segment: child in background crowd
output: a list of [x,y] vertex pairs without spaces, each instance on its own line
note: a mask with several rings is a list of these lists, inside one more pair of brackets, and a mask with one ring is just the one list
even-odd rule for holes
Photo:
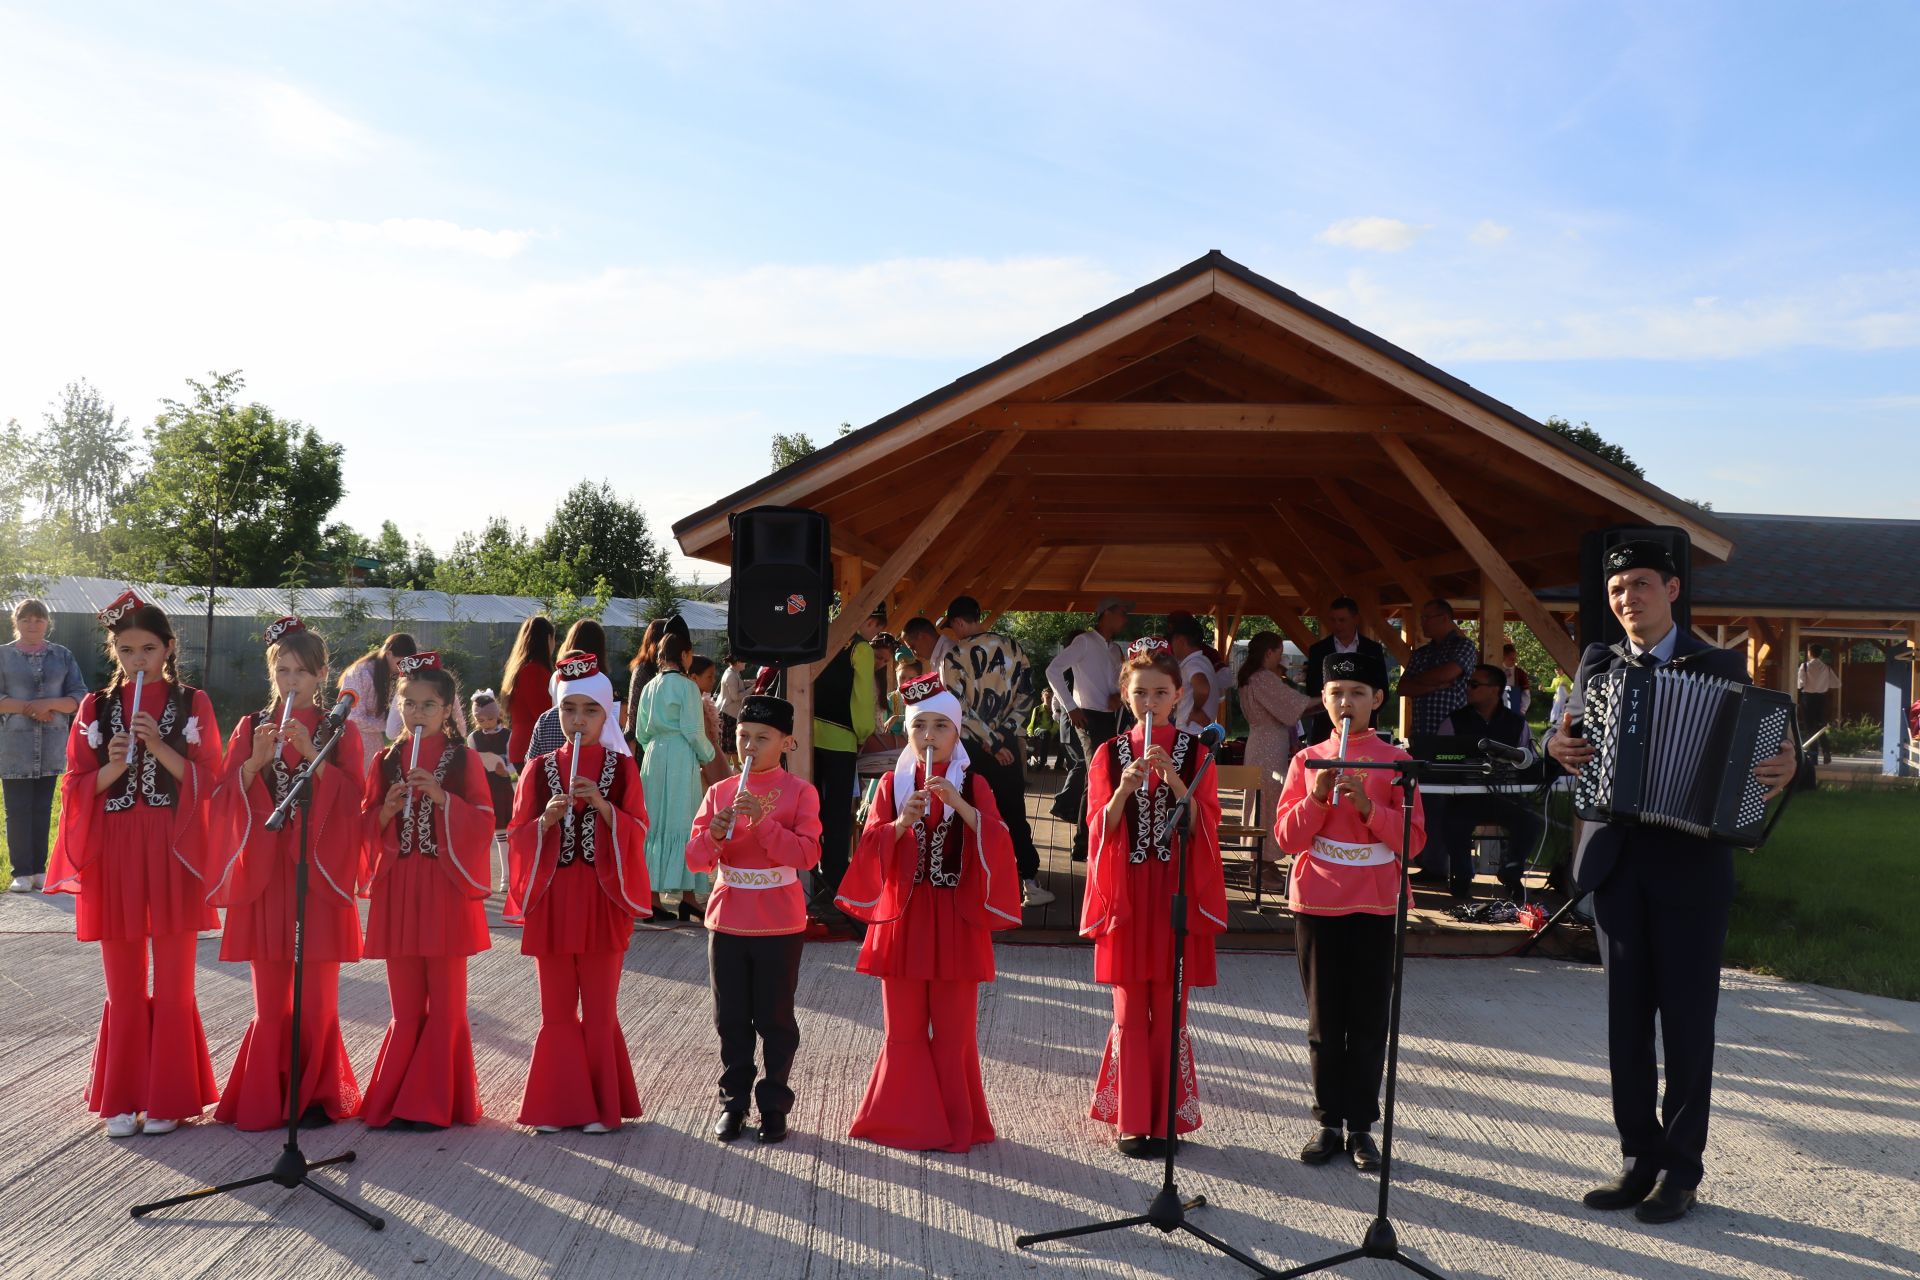
[[469,709],[474,728],[467,736],[467,745],[476,753],[487,776],[495,823],[491,860],[490,891],[496,893],[504,890],[507,829],[513,810],[514,790],[519,774],[509,755],[511,731],[502,718],[502,709],[494,690],[482,689],[470,696]]

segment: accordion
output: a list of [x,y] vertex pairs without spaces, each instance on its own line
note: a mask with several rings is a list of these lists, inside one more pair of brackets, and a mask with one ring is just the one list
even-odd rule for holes
[[1628,667],[1597,674],[1585,693],[1583,735],[1596,750],[1575,781],[1575,812],[1588,820],[1648,824],[1754,849],[1763,843],[1772,826],[1768,816],[1766,787],[1753,777],[1753,766],[1776,754],[1795,727],[1793,704],[1787,694],[1734,681],[1667,668]]

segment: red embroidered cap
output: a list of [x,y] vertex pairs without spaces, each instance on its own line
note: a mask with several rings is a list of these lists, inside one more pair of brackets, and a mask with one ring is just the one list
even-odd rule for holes
[[1159,636],[1146,636],[1136,640],[1127,648],[1127,657],[1130,659],[1144,654],[1149,655],[1161,652],[1170,652],[1170,646],[1164,638]]
[[917,704],[946,691],[941,678],[938,674],[928,674],[900,684],[900,692],[905,703]]
[[143,607],[146,603],[132,589],[128,589],[97,614],[102,625],[110,627],[133,610]]
[[263,635],[265,643],[271,646],[292,632],[306,630],[304,622],[296,616],[288,615],[278,619],[265,628]]
[[556,672],[560,680],[570,681],[584,679],[600,674],[598,658],[591,653],[575,650],[562,655],[558,661]]
[[400,660],[400,675],[406,675],[418,670],[429,669],[439,669],[442,665],[438,652],[429,650],[402,656]]

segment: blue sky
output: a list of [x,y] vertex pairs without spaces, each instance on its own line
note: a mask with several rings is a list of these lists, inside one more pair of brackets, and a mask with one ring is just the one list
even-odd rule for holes
[[1215,247],[1533,414],[1588,419],[1672,491],[1729,509],[1920,517],[1920,91],[1913,72],[1920,8],[1910,4],[970,4],[966,6],[238,3],[8,6],[0,3],[0,416],[33,421],[69,379],[88,377],[139,424],[204,370],[245,368],[251,394],[347,445],[345,518],[370,532],[386,517],[441,548],[494,512],[536,528],[572,482],[603,477],[643,505],[658,529],[764,472],[771,433],[865,423],[1054,326]]

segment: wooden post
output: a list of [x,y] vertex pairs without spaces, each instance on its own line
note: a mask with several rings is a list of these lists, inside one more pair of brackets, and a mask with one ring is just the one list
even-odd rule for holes
[[[1797,617],[1791,617],[1786,620],[1786,631],[1783,692],[1793,699],[1797,708],[1800,700],[1797,673],[1803,643],[1801,633],[1801,620]],[[1837,719],[1837,699],[1835,699],[1835,719]]]
[[1480,576],[1480,640],[1481,662],[1497,666],[1502,665],[1502,648],[1505,642],[1505,622],[1506,606],[1498,585],[1489,575],[1483,572]]
[[796,664],[786,668],[786,698],[793,705],[795,718],[794,731],[796,750],[788,761],[788,771],[808,782],[812,782],[812,686],[814,667],[808,664]]

